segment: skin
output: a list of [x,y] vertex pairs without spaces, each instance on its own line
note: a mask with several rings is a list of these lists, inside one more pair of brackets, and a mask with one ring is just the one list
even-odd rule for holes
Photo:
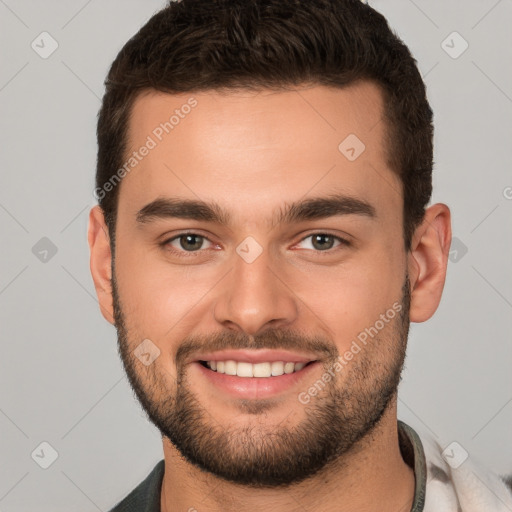
[[[156,127],[193,95],[199,104],[124,178],[120,186],[115,253],[115,297],[112,285],[112,255],[108,230],[98,205],[90,211],[88,238],[91,252],[91,270],[102,313],[109,323],[117,324],[122,358],[132,383],[160,421],[174,409],[179,389],[193,397],[203,423],[193,423],[219,433],[235,432],[227,454],[214,454],[222,462],[236,462],[252,455],[271,431],[289,433],[306,422],[308,406],[312,411],[344,395],[343,413],[357,415],[356,395],[378,408],[379,395],[370,393],[386,380],[395,392],[406,342],[408,322],[426,322],[438,308],[444,286],[451,235],[450,212],[446,204],[436,203],[427,209],[424,221],[416,228],[409,253],[403,243],[401,181],[387,165],[380,88],[369,82],[360,82],[342,90],[313,85],[293,91],[240,91],[221,94],[212,91],[177,95],[149,92],[135,100],[129,134],[130,152],[141,146]],[[303,510],[384,512],[409,511],[413,502],[414,473],[401,457],[398,441],[396,392],[385,403],[376,424],[364,432],[363,425],[354,422],[364,435],[351,444],[346,439],[333,460],[309,477],[282,487],[243,485],[202,470],[185,458],[167,436],[163,436],[165,467],[161,504],[163,511]],[[235,346],[248,346],[251,340],[275,342],[274,331],[300,335],[279,346],[301,351],[300,341],[318,340],[326,350],[322,363],[305,381],[273,399],[238,400],[214,389],[184,357],[180,359],[178,350],[193,338],[209,350],[224,338]],[[377,216],[345,215],[270,227],[271,213],[296,200],[333,194],[333,190],[362,199],[374,206]],[[345,353],[359,332],[372,325],[396,302],[404,304],[403,283],[409,287],[408,316],[401,321],[398,315],[380,331],[376,342],[369,343],[306,408],[296,397],[319,379],[337,355]],[[172,196],[217,202],[233,216],[229,225],[182,219],[160,219],[141,225],[136,222],[137,212],[157,197]],[[165,248],[158,244],[188,230],[207,238],[195,255],[179,258],[168,249],[187,254],[177,239]],[[354,132],[367,148],[353,163],[337,150],[340,142]],[[160,356],[147,368],[130,354],[146,338],[160,348]],[[351,246],[334,246],[327,255],[312,245],[312,234],[325,233],[351,240]],[[250,235],[264,250],[250,265],[235,250]],[[247,452],[237,440],[251,426],[253,439],[245,438]],[[297,454],[306,449],[303,443],[294,447]],[[275,453],[280,456],[285,448],[276,444]],[[370,370],[362,377],[364,365]]]

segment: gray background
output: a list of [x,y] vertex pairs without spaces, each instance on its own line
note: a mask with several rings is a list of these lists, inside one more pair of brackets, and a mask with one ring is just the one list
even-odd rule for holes
[[[146,419],[130,389],[116,350],[116,332],[100,314],[89,269],[89,251],[86,238],[88,211],[95,203],[93,196],[96,151],[95,132],[96,118],[108,66],[124,43],[164,2],[160,0],[98,0],[48,1],[0,0],[0,64],[1,152],[0,223],[1,230],[0,279],[1,350],[0,363],[0,511],[106,511],[141,481],[163,455],[159,433]],[[510,366],[512,361],[512,239],[511,235],[512,191],[512,80],[511,1],[374,0],[369,3],[383,13],[417,58],[435,115],[435,145],[434,202],[445,202],[452,208],[454,241],[443,298],[436,314],[428,323],[412,324],[406,368],[400,390],[399,417],[422,432],[430,432],[443,447],[456,440],[473,457],[499,473],[512,472],[512,390]],[[60,46],[45,60],[30,45],[46,30]],[[59,454],[49,469],[43,469],[34,461],[50,456],[50,448],[37,458],[44,440]],[[464,46],[459,36],[445,39],[455,30],[470,44],[465,53],[453,58]]]

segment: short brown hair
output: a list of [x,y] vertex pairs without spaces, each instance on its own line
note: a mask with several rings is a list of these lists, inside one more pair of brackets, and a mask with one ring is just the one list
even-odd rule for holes
[[133,102],[140,93],[149,89],[170,93],[231,89],[289,89],[302,84],[326,85],[341,88],[360,80],[371,80],[378,84],[384,96],[388,162],[389,167],[400,176],[403,192],[404,241],[406,249],[410,249],[412,234],[423,218],[432,190],[433,142],[432,111],[427,100],[425,87],[415,61],[407,47],[389,27],[385,17],[359,0],[182,0],[178,2],[172,1],[149,20],[123,47],[112,64],[105,83],[106,88],[98,118],[97,134],[98,146],[96,189],[103,191],[98,201],[104,213],[113,250],[119,189],[116,185],[106,194],[103,187],[123,164],[127,145],[127,129]]

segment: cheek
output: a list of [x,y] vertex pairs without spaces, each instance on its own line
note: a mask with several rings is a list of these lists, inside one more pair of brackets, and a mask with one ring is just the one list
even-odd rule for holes
[[205,293],[213,287],[218,277],[212,269],[207,272],[199,266],[172,266],[161,257],[149,251],[128,251],[120,246],[116,260],[116,274],[122,307],[128,322],[135,334],[152,339],[161,346],[167,344],[169,339],[183,334],[183,330],[190,327],[195,312],[203,308]]
[[[378,250],[358,254],[349,264],[336,267],[317,269],[294,279],[292,288],[306,305],[305,314],[310,316],[310,311],[314,312],[313,322],[329,331],[328,335],[333,337],[340,351],[346,350],[358,334],[375,325],[388,310],[401,301],[404,272],[403,254],[390,246],[387,253],[382,247]],[[392,322],[386,322],[386,326]]]

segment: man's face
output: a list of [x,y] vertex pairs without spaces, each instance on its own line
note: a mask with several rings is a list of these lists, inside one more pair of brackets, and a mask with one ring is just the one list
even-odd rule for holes
[[[151,148],[125,176],[120,186],[113,281],[114,309],[120,352],[131,384],[151,420],[188,461],[227,480],[253,486],[274,486],[298,482],[336,462],[375,426],[392,404],[403,364],[409,321],[409,286],[403,238],[401,182],[386,165],[382,97],[376,85],[361,83],[342,90],[319,86],[284,92],[208,92],[178,95],[151,93],[136,99],[129,127],[129,154],[150,142]],[[259,377],[226,376],[207,367],[204,361],[234,360],[243,363],[264,350],[259,366],[225,364],[226,371],[283,371],[278,362],[312,362],[290,375]],[[225,224],[209,218],[205,209],[180,208],[190,213],[190,219],[170,215],[176,210],[161,204],[144,208],[156,200],[186,200],[216,203],[225,214]],[[314,199],[331,199],[336,195],[351,198],[333,212],[332,204],[291,210],[302,215],[285,215],[291,204]],[[159,356],[146,366],[134,352],[144,339],[146,351]],[[167,133],[161,127],[178,108],[180,120]],[[182,108],[192,96],[198,103],[192,108]],[[365,144],[364,152],[354,136],[338,147],[352,133]]]

